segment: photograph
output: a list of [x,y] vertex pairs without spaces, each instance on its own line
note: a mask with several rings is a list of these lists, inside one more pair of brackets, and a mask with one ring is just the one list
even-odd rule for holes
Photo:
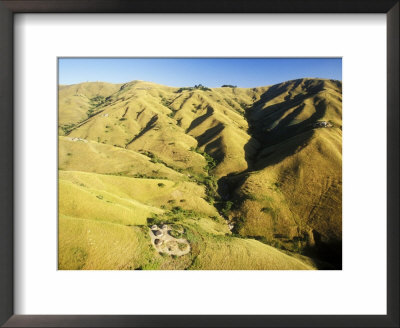
[[57,142],[58,146],[58,270],[342,270],[342,58],[291,58],[235,57],[197,58],[59,57],[57,86],[58,98]]

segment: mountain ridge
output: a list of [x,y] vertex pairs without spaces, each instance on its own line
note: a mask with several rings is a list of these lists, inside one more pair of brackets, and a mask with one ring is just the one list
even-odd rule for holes
[[[88,172],[113,174],[112,166],[121,168],[117,173],[134,177],[144,173],[146,177],[169,179],[174,182],[187,181],[204,186],[204,198],[229,225],[233,235],[243,238],[252,238],[286,251],[307,255],[318,260],[323,268],[341,268],[341,81],[305,78],[293,80],[270,86],[253,88],[224,87],[211,89],[203,86],[176,88],[138,80],[116,85],[100,83],[96,91],[96,83],[69,86],[68,94],[65,86],[60,87],[59,104],[60,170],[79,169],[86,152],[106,162],[102,167],[92,161],[92,166],[81,165]],[[76,104],[78,98],[86,97],[84,102],[79,102],[80,112],[71,116],[71,104]],[[80,157],[75,161],[69,154],[79,148]],[[121,161],[111,165],[112,154],[118,154]]]

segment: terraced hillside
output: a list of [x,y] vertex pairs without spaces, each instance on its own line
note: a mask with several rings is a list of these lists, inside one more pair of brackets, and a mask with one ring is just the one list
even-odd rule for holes
[[[331,80],[299,79],[272,86],[248,89],[232,87],[210,88],[202,86],[175,88],[139,81],[116,85],[98,82],[59,87],[59,269],[337,269],[341,267],[341,82]],[[151,241],[148,227],[163,223],[173,226],[190,243],[190,253],[180,256],[158,253]]]

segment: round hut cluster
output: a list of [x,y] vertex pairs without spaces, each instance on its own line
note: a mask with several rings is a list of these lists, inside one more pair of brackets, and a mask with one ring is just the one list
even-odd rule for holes
[[190,252],[190,244],[186,239],[182,238],[182,234],[184,231],[182,227],[175,228],[177,227],[172,228],[167,225],[162,223],[160,226],[156,225],[152,225],[150,228],[150,232],[151,240],[154,246],[158,252],[167,254],[172,255],[180,256],[186,254]]

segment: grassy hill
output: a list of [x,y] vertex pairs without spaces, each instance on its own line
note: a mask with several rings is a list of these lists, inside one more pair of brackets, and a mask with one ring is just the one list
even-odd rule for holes
[[120,86],[118,85],[102,82],[88,82],[75,85],[59,85],[59,108],[62,109],[62,115],[59,116],[59,126],[64,127],[64,131],[68,129],[74,122],[80,121],[86,118],[92,110],[92,109],[103,101],[111,94],[118,90]]
[[[245,89],[233,87],[209,88],[201,86],[176,88],[140,81],[117,85],[99,82],[59,87],[59,269],[286,269],[341,268],[341,81],[315,79],[299,79],[272,86]],[[148,226],[160,222],[180,226],[191,246],[191,253],[176,258],[157,252],[151,244]]]

